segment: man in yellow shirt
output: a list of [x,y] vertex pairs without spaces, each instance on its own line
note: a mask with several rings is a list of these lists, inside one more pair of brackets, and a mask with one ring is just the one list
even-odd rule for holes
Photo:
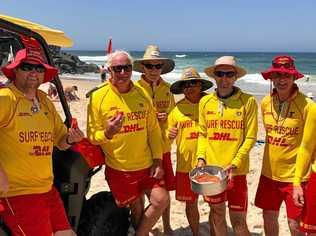
[[186,214],[193,236],[199,236],[199,213],[197,203],[198,195],[191,190],[190,184],[189,173],[197,164],[196,153],[198,137],[198,107],[200,99],[205,95],[204,91],[212,87],[214,85],[211,81],[203,79],[201,77],[195,68],[189,67],[182,71],[181,79],[172,84],[170,89],[173,94],[179,94],[183,93],[186,97],[179,101],[171,112],[168,117],[168,136],[170,140],[176,139],[177,149],[176,183],[176,199],[186,203]]
[[217,59],[214,65],[205,69],[205,73],[216,80],[217,87],[215,92],[202,98],[199,105],[199,134],[197,155],[198,159],[198,166],[202,166],[206,164],[222,167],[229,173],[230,184],[230,188],[218,195],[214,196],[205,196],[204,199],[210,204],[210,223],[213,227],[216,235],[227,235],[226,212],[226,208],[225,201],[228,200],[229,214],[235,235],[250,235],[246,221],[246,217],[248,201],[247,184],[246,175],[249,171],[249,153],[256,141],[257,133],[257,105],[254,97],[241,91],[239,88],[234,86],[236,80],[247,73],[244,69],[236,65],[234,57],[230,56],[224,56]]
[[[293,183],[294,187],[293,192],[293,199],[295,203],[298,207],[303,207],[303,210],[300,225],[300,230],[306,234],[316,236],[316,186],[316,141],[315,137],[316,129],[316,105],[314,104],[310,109],[309,113],[308,113],[304,129],[302,141],[298,151],[295,168],[295,174]],[[305,192],[304,194],[304,186],[305,185],[301,186],[301,182],[305,173],[309,171],[311,167],[311,172],[308,182]]]
[[[164,188],[162,161],[161,133],[155,111],[149,98],[139,87],[133,85],[131,80],[132,72],[132,59],[128,53],[124,51],[117,51],[109,55],[108,60],[108,68],[111,75],[108,83],[91,94],[90,102],[88,108],[88,114],[87,131],[88,137],[92,143],[100,145],[106,155],[106,175],[109,186],[118,205],[119,206],[130,206],[132,215],[132,222],[136,230],[136,236],[146,236],[162,214],[164,210],[169,203],[169,198],[167,192]],[[143,195],[146,194],[150,203],[148,207],[144,210]]]
[[[166,136],[167,122],[167,117],[168,115],[175,105],[174,97],[170,91],[170,85],[161,78],[161,74],[165,74],[171,72],[174,68],[175,65],[173,60],[161,57],[159,48],[155,45],[149,45],[146,49],[143,58],[135,61],[134,64],[134,70],[138,72],[142,73],[141,77],[135,85],[140,87],[148,96],[152,101],[156,111],[157,117],[162,134],[163,162],[165,186],[168,191],[171,191],[175,189],[175,176],[172,168],[171,155],[171,144]],[[171,233],[172,231],[170,224],[170,206],[168,206],[162,216],[164,229],[164,233]]]
[[[285,202],[289,227],[292,235],[301,235],[298,230],[298,224],[301,214],[301,209],[295,205],[292,198],[293,188],[292,182],[293,182],[297,152],[302,140],[304,124],[312,101],[299,91],[297,86],[294,81],[303,77],[303,76],[295,67],[293,58],[289,56],[276,56],[272,63],[272,67],[262,73],[263,78],[272,80],[274,88],[271,94],[264,97],[261,103],[261,108],[266,135],[261,175],[255,201],[255,205],[263,210],[264,229],[266,235],[278,235],[279,231],[278,219],[280,207],[283,201]],[[303,182],[307,181],[307,174],[301,177]]]
[[58,192],[53,185],[52,157],[53,145],[61,149],[68,149],[72,143],[80,141],[84,135],[78,128],[71,128],[67,130],[54,106],[45,93],[38,89],[39,85],[53,79],[57,73],[57,69],[47,64],[40,46],[35,40],[24,38],[25,48],[18,51],[13,62],[2,68],[3,74],[12,82],[0,89],[0,104],[1,108],[0,117],[0,195],[4,210],[1,215],[13,235],[43,235],[47,236],[56,235],[73,235],[61,200]]

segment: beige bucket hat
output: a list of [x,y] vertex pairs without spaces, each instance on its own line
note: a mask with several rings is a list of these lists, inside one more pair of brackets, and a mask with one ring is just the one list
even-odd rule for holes
[[195,80],[201,82],[201,91],[204,91],[212,87],[213,85],[213,83],[209,80],[204,79],[202,78],[194,67],[188,67],[183,70],[181,76],[179,80],[175,82],[171,85],[170,90],[173,94],[182,94],[183,92],[183,85],[186,81],[190,81]]
[[145,51],[143,58],[135,60],[133,66],[133,70],[139,72],[144,73],[143,69],[142,64],[147,62],[149,61],[158,60],[156,61],[161,61],[163,65],[162,69],[161,74],[165,74],[170,72],[174,69],[175,65],[175,62],[171,59],[160,57],[160,51],[158,46],[156,45],[148,45]]
[[219,57],[215,62],[213,66],[208,67],[204,69],[204,72],[210,77],[216,77],[216,75],[214,74],[215,68],[221,65],[227,65],[232,66],[235,70],[237,74],[236,77],[239,78],[247,74],[246,70],[241,67],[237,66],[237,64],[234,56],[221,56],[223,57]]

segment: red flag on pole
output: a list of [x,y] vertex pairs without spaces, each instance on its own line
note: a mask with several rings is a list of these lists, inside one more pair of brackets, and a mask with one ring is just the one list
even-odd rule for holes
[[108,44],[107,47],[107,54],[113,53],[112,52],[112,38],[109,38]]

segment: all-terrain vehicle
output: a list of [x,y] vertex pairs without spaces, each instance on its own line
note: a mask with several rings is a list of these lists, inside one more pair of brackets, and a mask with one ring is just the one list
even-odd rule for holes
[[[87,200],[85,197],[89,189],[91,177],[101,169],[101,166],[93,167],[83,154],[70,148],[65,151],[61,151],[56,148],[53,153],[54,174],[55,178],[54,183],[61,195],[70,222],[73,228],[78,235],[87,236],[100,236],[104,235],[111,236],[120,236],[126,235],[129,227],[129,210],[125,208],[117,208],[113,198],[110,192],[101,192],[97,193]],[[0,66],[5,64],[10,53],[14,55],[20,49],[25,48],[21,40],[21,36],[34,38],[39,42],[47,58],[48,64],[54,65],[45,37],[33,29],[31,24],[27,27],[14,23],[0,15]],[[66,118],[64,123],[69,127],[71,126],[72,116],[64,95],[62,84],[58,76],[52,82],[56,86],[62,107]],[[0,236],[10,235],[10,230],[6,228],[2,221],[0,231]],[[51,29],[43,27],[47,32]]]

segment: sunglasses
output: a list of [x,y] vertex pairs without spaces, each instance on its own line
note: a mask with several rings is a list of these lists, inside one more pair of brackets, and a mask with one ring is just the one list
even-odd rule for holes
[[274,68],[281,68],[282,67],[287,69],[292,68],[294,67],[293,63],[279,63],[273,62],[272,64]]
[[292,78],[292,74],[288,73],[276,72],[272,72],[270,76],[272,79],[285,78]]
[[43,65],[37,64],[22,63],[19,67],[22,71],[28,72],[34,70],[39,73],[44,73],[45,71],[45,67]]
[[109,67],[116,73],[119,73],[123,71],[124,69],[124,72],[131,72],[132,70],[132,65],[130,64],[128,65],[121,65],[113,66]]
[[154,64],[156,65],[152,64],[142,64],[146,67],[145,68],[150,70],[154,69],[154,68],[158,70],[162,68],[163,66],[163,64]]
[[237,74],[233,71],[226,71],[228,72],[222,71],[215,71],[214,73],[216,77],[222,78],[223,77],[231,78],[235,76]]
[[197,86],[198,82],[199,81],[192,80],[190,81],[188,81],[184,82],[183,87],[184,88],[188,88]]

